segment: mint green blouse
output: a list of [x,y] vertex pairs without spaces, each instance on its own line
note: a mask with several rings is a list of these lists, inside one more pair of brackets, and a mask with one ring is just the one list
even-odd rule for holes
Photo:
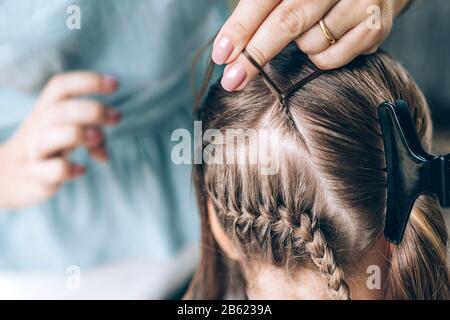
[[[184,246],[198,240],[199,225],[191,180],[191,167],[187,165],[176,166],[171,160],[171,132],[179,128],[192,128],[193,94],[190,79],[193,71],[192,62],[194,54],[213,37],[224,21],[227,8],[225,0],[133,0],[127,1],[105,0],[2,0],[0,6],[0,141],[8,139],[33,106],[37,96],[51,75],[71,70],[88,70],[117,76],[121,89],[114,95],[101,98],[105,103],[120,109],[124,118],[119,127],[106,130],[110,160],[109,164],[100,164],[90,159],[84,150],[77,150],[73,156],[78,162],[89,166],[85,177],[65,185],[52,199],[34,207],[21,210],[0,210],[0,271],[31,270],[60,270],[70,265],[86,267],[133,257],[170,258]],[[67,8],[76,4],[80,10],[80,29],[67,28],[67,21],[74,13]],[[193,77],[198,78],[205,69],[200,67]]]

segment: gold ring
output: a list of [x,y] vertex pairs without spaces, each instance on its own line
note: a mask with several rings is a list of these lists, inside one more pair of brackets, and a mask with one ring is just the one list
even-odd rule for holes
[[333,36],[330,30],[327,26],[324,21],[324,19],[321,19],[319,23],[325,37],[328,41],[330,45],[332,45],[336,43],[336,39]]

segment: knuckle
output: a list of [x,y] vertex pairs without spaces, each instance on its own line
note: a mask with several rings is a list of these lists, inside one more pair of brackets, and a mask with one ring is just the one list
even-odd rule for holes
[[245,41],[250,34],[248,27],[243,23],[240,21],[236,19],[232,19],[227,22],[227,23],[223,31],[223,32],[232,42],[235,46],[243,46],[245,43]]
[[311,59],[316,66],[320,69],[325,70],[332,69],[333,67],[333,66],[330,59],[327,55],[323,54],[319,55],[318,55],[312,58]]
[[51,84],[58,84],[64,81],[64,80],[66,76],[63,74],[56,74],[52,76],[49,82]]
[[101,120],[104,118],[104,106],[99,102],[94,101],[90,103],[86,113],[89,119],[94,120],[92,121]]
[[378,47],[374,47],[374,48],[369,49],[366,54],[368,54],[368,55],[376,53],[378,51]]
[[55,185],[50,184],[42,182],[41,182],[36,185],[35,194],[36,198],[39,200],[44,200],[49,198],[56,193],[57,189]]
[[58,190],[58,189],[60,186],[60,184],[55,184],[54,186],[50,186],[46,188],[45,187],[44,193],[44,197],[48,199],[49,198],[50,198],[54,195],[55,195]]
[[52,143],[52,133],[54,133],[50,130],[48,131],[36,133],[35,137],[30,137],[29,142],[28,148],[28,152],[29,158],[35,160],[39,159],[46,153],[47,147],[48,145]]
[[67,176],[68,176],[69,170],[69,166],[62,160],[55,162],[51,173],[51,183],[54,184],[58,184],[64,181]]
[[310,38],[306,37],[300,37],[300,38],[296,40],[297,45],[302,52],[308,55],[310,55],[318,53],[318,49],[316,44]]
[[281,7],[274,12],[274,23],[286,34],[291,37],[295,37],[301,33],[305,26],[305,20],[306,22],[305,13],[301,7],[283,6],[285,7]]
[[393,16],[392,18],[388,18],[384,19],[383,26],[380,31],[381,31],[383,35],[383,40],[385,36],[392,30],[394,21],[393,20]]
[[374,43],[378,43],[383,41],[385,36],[385,33],[383,29],[374,29],[369,31],[369,36],[370,40]]
[[274,0],[242,0],[240,1],[247,2],[252,5],[253,8],[265,8],[264,4],[265,5],[270,4],[274,2]]
[[228,25],[227,28],[229,33],[232,34],[240,35],[241,34],[245,34],[248,32],[248,28],[242,23],[238,20],[236,19],[232,19],[234,20],[230,20]]
[[45,113],[39,113],[39,117],[44,119],[45,120],[54,120],[54,118],[62,116],[62,113],[66,111],[65,110],[64,105],[62,109],[61,106],[57,104],[49,104],[46,108]]
[[90,74],[89,76],[90,80],[90,83],[93,90],[99,91],[102,89],[103,85],[103,80],[101,76],[97,74]]
[[57,75],[52,76],[48,83],[47,87],[49,90],[56,91],[60,90],[61,86],[62,87],[65,80],[65,75],[61,74],[57,74]]
[[83,137],[83,130],[79,127],[75,126],[72,126],[67,128],[67,133],[66,131],[67,138],[69,142],[75,144],[82,141]]
[[43,136],[39,138],[41,139],[36,139],[34,143],[31,144],[29,150],[28,154],[30,159],[35,160],[40,159],[45,154],[47,145],[47,141],[46,141],[49,137],[50,135],[46,136]]
[[26,155],[28,159],[32,161],[37,160],[39,159],[44,149],[44,145],[41,140],[36,139],[32,139],[28,145],[27,146],[26,151]]
[[61,106],[59,106],[55,105],[49,113],[54,121],[54,123],[71,123],[75,113],[77,112],[73,101],[69,101],[71,102],[65,103]]
[[[45,105],[45,112],[39,112],[35,113],[32,117],[33,126],[32,131],[39,130],[46,130],[59,120],[60,114],[53,104],[47,104],[49,105]],[[38,110],[41,111],[42,109]]]

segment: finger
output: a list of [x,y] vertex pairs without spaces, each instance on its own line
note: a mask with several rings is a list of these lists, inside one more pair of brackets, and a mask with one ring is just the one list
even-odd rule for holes
[[316,55],[309,56],[310,60],[319,68],[325,70],[335,69],[343,66],[351,62],[359,55],[369,52],[384,40],[388,32],[382,29],[372,29],[368,28],[366,22],[363,22],[343,36],[335,45],[331,46],[326,50]]
[[83,100],[79,99],[77,100],[66,100],[59,104],[52,106],[47,115],[51,124],[62,125],[100,125],[104,124],[115,125],[121,120],[121,114],[117,110],[106,107],[98,101],[90,100]]
[[117,90],[118,86],[118,82],[114,77],[107,75],[101,75],[91,72],[78,71],[80,72],[74,72],[56,75],[52,78],[44,89],[41,99],[46,103],[64,100],[74,97],[95,94],[109,94]]
[[[342,0],[337,3],[323,19],[333,36],[336,40],[340,39],[344,34],[358,25],[367,18],[367,3],[364,1]],[[305,54],[312,55],[317,54],[327,49],[331,45],[325,36],[324,37],[323,31],[318,23],[301,35],[296,41],[298,46]]]
[[96,127],[89,127],[85,129],[84,136],[84,145],[89,149],[97,148],[102,146],[105,142],[105,138],[103,133],[101,129]]
[[105,139],[103,134],[100,129],[96,128],[89,128],[86,132],[87,141],[86,145],[91,156],[98,161],[103,162],[107,161],[109,159],[108,154],[106,150],[105,143]]
[[83,145],[89,148],[95,148],[102,144],[104,140],[104,136],[100,129],[92,127],[85,128],[78,126],[64,126],[51,129],[45,133],[38,143],[36,153],[36,159],[43,159],[52,157],[66,151],[71,150]]
[[[257,61],[260,66],[264,66],[269,61],[302,33],[310,28],[325,15],[325,13],[339,0],[325,0],[321,1],[311,0],[292,0],[288,1],[284,1],[278,6],[272,12],[257,31],[248,44],[246,49],[251,56]],[[241,54],[237,60],[225,73],[222,82],[223,88],[228,91],[232,91],[241,89],[247,85],[258,73],[257,69]]]
[[37,144],[34,151],[37,159],[43,159],[54,156],[68,150],[74,149],[79,146],[83,144],[84,140],[84,128],[77,126],[63,126],[61,127],[52,128],[43,133],[41,137],[38,139]]
[[77,178],[81,176],[85,173],[86,169],[82,166],[70,163],[66,160],[61,158],[56,158],[35,163],[31,166],[30,171],[33,178],[38,181],[46,187],[54,188],[58,187],[66,181]]
[[94,148],[89,150],[91,156],[98,161],[103,162],[105,162],[109,160],[109,155],[107,151],[105,146],[100,146],[102,147]]
[[15,198],[14,203],[22,204],[19,207],[23,204],[30,206],[38,204],[54,195],[58,189],[56,186],[50,186],[44,185],[39,181],[35,180],[33,181],[29,181],[21,188],[21,192],[15,194]]
[[412,2],[412,0],[398,0],[393,3],[393,9],[392,9],[396,16],[400,14],[405,10],[407,9],[407,5],[411,4]]
[[375,46],[362,53],[364,55],[369,55],[373,54],[377,52],[379,48],[379,46]]
[[14,193],[12,201],[13,204],[17,204],[13,207],[19,208],[24,205],[29,206],[36,205],[49,198],[57,192],[59,186],[55,186],[44,184],[38,180],[34,179],[31,179],[22,185],[19,192]]
[[233,13],[224,25],[215,40],[213,47],[212,59],[215,63],[220,65],[234,61],[246,46],[253,35],[272,10],[282,1],[280,0],[240,0],[237,6]]

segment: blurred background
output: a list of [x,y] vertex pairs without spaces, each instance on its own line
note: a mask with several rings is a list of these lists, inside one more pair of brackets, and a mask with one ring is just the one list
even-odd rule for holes
[[383,48],[400,60],[415,79],[425,94],[431,108],[435,127],[435,150],[444,153],[450,153],[450,24],[450,0],[415,0],[407,11],[396,20],[393,30]]
[[[400,60],[415,79],[423,91],[431,108],[434,125],[434,152],[441,154],[450,153],[450,17],[450,0],[415,0],[406,12],[396,20],[393,30],[383,48]],[[446,213],[447,227],[450,231],[450,209]]]

